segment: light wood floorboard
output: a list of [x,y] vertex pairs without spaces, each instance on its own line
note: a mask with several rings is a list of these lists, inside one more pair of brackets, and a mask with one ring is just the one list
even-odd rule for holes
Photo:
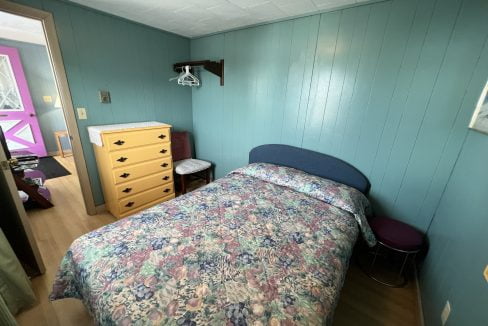
[[[66,326],[74,325],[78,326],[93,325],[93,321],[80,301],[75,299],[67,299],[50,302],[48,297],[59,263],[72,241],[83,234],[107,224],[116,220],[108,213],[91,216],[86,215],[74,164],[72,157],[55,158],[73,174],[68,176],[47,180],[46,184],[52,193],[54,207],[46,210],[37,209],[28,211],[29,218],[44,261],[46,266],[46,274],[33,279],[32,284],[39,301],[34,307],[19,314],[16,319],[21,326],[39,325]],[[352,262],[346,280],[335,315],[334,326],[378,326],[382,325],[393,326],[412,326],[419,325],[419,313],[417,307],[417,296],[413,281],[406,288],[394,289],[380,285],[367,277]],[[199,186],[198,182],[191,185],[190,189]]]
[[88,216],[85,211],[80,188],[72,156],[63,158],[57,156],[56,158],[72,175],[47,180],[45,184],[50,190],[54,207],[47,209],[32,209],[27,212],[46,267],[46,274],[32,279],[32,284],[39,302],[34,307],[19,314],[17,320],[19,325],[92,325],[93,321],[80,301],[75,299],[69,299],[50,302],[48,298],[59,263],[74,239],[94,229],[115,221],[114,217],[107,213],[92,216]]
[[410,280],[405,288],[392,288],[379,284],[365,275],[359,268],[354,259],[352,259],[341,294],[340,300],[335,313],[334,326],[420,326],[420,314],[418,310],[417,293],[414,279]]

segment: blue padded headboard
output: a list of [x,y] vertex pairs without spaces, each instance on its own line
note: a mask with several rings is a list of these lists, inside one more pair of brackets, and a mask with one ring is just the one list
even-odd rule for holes
[[273,144],[269,144],[256,147],[249,152],[249,163],[268,163],[290,167],[298,169],[313,175],[339,182],[357,189],[363,193],[368,194],[371,185],[367,177],[355,167],[344,161],[329,155],[324,154],[305,149],[300,148],[287,145]]

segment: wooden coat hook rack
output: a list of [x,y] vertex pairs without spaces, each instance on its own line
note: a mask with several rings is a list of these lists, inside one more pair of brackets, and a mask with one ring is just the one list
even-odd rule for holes
[[224,60],[220,60],[219,62],[207,60],[203,60],[201,61],[192,61],[175,63],[173,66],[174,71],[176,72],[181,71],[182,67],[187,66],[195,67],[198,66],[203,66],[204,69],[220,77],[220,85],[223,86],[224,84]]

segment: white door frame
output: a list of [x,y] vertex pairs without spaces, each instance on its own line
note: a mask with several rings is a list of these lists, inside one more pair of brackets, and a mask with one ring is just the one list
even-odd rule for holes
[[94,200],[80,138],[71,96],[61,53],[57,36],[53,17],[51,13],[7,1],[0,0],[0,10],[6,12],[38,20],[43,24],[44,32],[46,38],[48,50],[55,77],[56,83],[60,97],[63,111],[71,141],[73,155],[76,168],[87,214],[91,215],[95,215],[97,211]]

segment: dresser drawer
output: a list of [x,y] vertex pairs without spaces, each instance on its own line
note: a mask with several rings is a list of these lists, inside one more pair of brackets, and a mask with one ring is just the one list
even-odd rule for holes
[[166,170],[166,171],[148,176],[135,180],[120,184],[116,186],[116,194],[117,198],[121,199],[144,191],[173,181],[173,170]]
[[104,134],[104,146],[106,146],[109,151],[114,151],[148,145],[152,144],[156,144],[170,141],[170,128],[161,128],[159,129],[152,129],[136,131],[131,131],[111,133]]
[[113,168],[119,167],[129,165],[146,161],[162,157],[169,157],[171,154],[171,143],[166,143],[153,145],[132,149],[113,152],[109,154],[109,159]]
[[146,176],[150,175],[164,171],[173,171],[172,158],[170,157],[166,157],[164,158],[158,159],[133,165],[125,167],[114,169],[112,172],[113,176],[114,184],[118,184],[126,182]]
[[120,215],[127,211],[132,210],[138,207],[143,205],[174,193],[174,187],[172,181],[170,183],[160,186],[126,198],[119,201],[119,209]]

